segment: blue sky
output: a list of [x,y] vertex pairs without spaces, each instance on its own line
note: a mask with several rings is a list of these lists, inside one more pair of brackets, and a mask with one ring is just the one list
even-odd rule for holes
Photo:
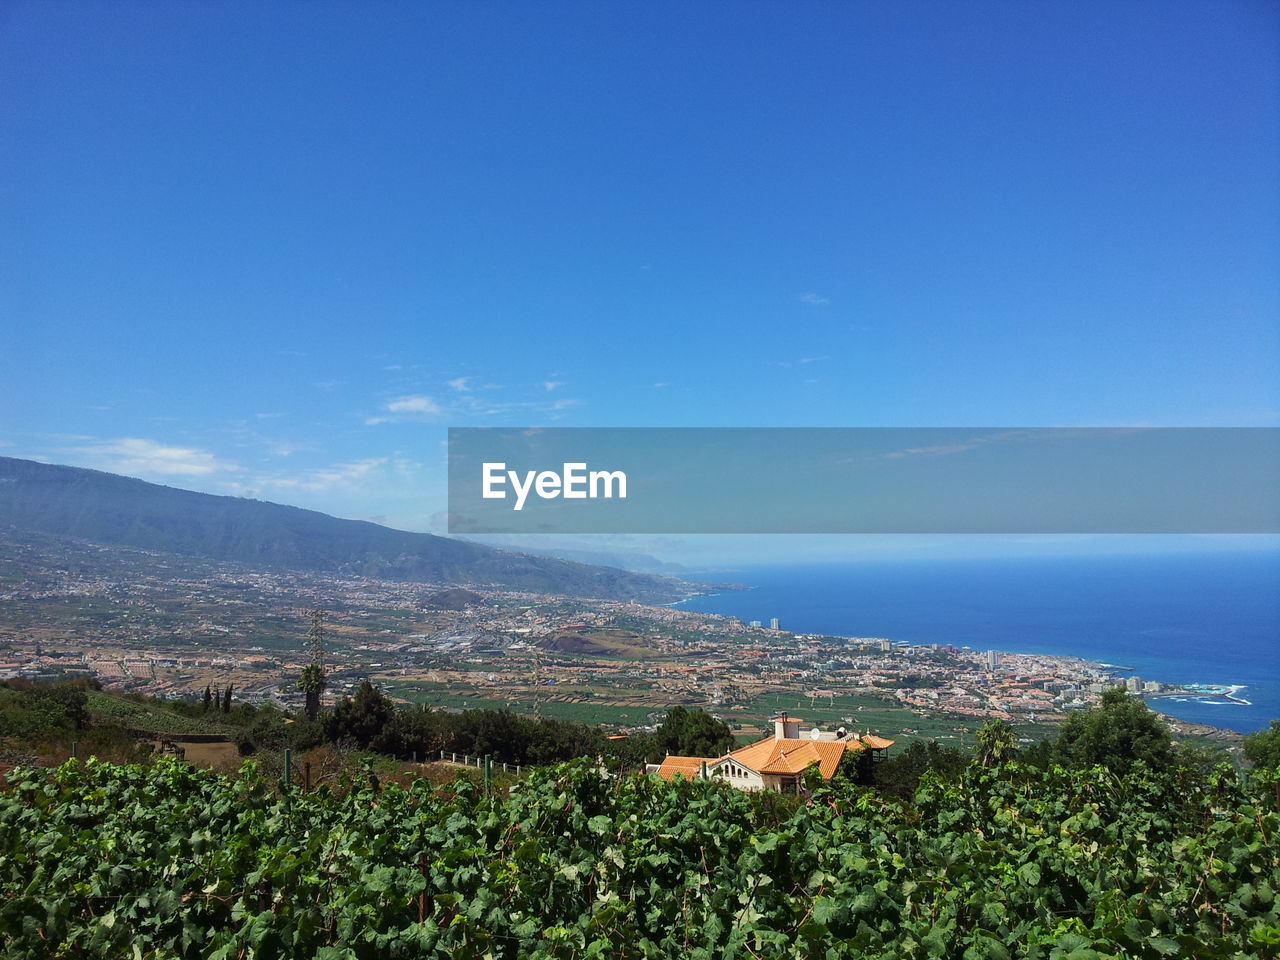
[[443,442],[447,426],[1274,426],[1280,419],[1280,10],[1274,3],[252,3],[16,2],[0,13],[0,454],[95,467],[208,492],[244,494],[425,531],[444,504]]

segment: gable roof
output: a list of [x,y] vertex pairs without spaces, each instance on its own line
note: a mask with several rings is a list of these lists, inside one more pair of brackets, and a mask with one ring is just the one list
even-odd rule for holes
[[710,774],[718,765],[731,760],[759,774],[784,775],[797,775],[815,764],[824,779],[831,779],[846,753],[850,751],[884,750],[892,746],[895,741],[868,734],[849,740],[816,740],[800,738],[777,739],[770,737],[744,747],[718,758],[668,755],[656,771],[663,779],[670,780],[679,775],[692,779],[699,777],[705,763]]
[[863,750],[862,744],[852,741],[819,741],[803,739],[782,739],[768,738],[731,752],[728,756],[743,766],[764,774],[798,774],[815,763],[824,779],[831,779],[847,750]]
[[709,766],[718,762],[718,758],[709,758],[667,755],[656,772],[665,780],[672,780],[675,776],[680,775],[690,779],[700,776],[702,764],[706,763]]

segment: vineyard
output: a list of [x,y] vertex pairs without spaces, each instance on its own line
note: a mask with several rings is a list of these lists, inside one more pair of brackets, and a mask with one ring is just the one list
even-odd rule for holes
[[492,799],[471,783],[382,785],[369,773],[337,790],[281,791],[251,763],[232,779],[164,759],[150,766],[114,766],[89,759],[48,770],[18,769],[0,796],[0,951],[5,957],[362,958],[368,957],[923,958],[1275,957],[1280,949],[1280,869],[1275,777],[1260,773],[1245,783],[1226,767],[1205,781],[1182,773],[1113,775],[1104,771],[971,766],[957,784],[926,777],[912,803],[886,799],[852,784],[818,789],[807,803],[741,793],[714,782],[607,776],[585,761],[539,772]]
[[[224,733],[229,728],[224,724],[219,724],[215,719],[195,718],[98,691],[89,691],[87,695],[87,706],[94,721],[100,723],[112,723],[133,729],[163,734],[201,734]],[[215,712],[212,717],[221,717]]]

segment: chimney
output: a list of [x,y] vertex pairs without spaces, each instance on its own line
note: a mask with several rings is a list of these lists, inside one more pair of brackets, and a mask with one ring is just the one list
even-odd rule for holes
[[800,720],[796,718],[790,718],[784,713],[774,718],[774,739],[797,739],[799,736],[799,728]]

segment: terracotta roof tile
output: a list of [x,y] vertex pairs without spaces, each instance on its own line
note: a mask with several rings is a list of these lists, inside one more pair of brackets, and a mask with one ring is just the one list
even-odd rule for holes
[[670,780],[679,774],[691,780],[699,776],[704,762],[709,765],[715,763],[718,758],[709,758],[667,755],[664,759],[657,772],[663,779]]
[[823,778],[830,779],[848,749],[861,750],[862,744],[851,741],[818,741],[803,739],[780,739],[768,738],[733,752],[729,756],[742,765],[761,773],[780,774],[796,774],[817,763]]
[[868,749],[886,749],[896,742],[869,734],[858,738],[844,741],[767,738],[734,751],[725,757],[711,758],[668,755],[656,772],[666,780],[682,775],[691,779],[699,776],[704,762],[709,768],[729,757],[743,766],[762,774],[795,775],[816,764],[824,779],[831,779],[847,752]]

